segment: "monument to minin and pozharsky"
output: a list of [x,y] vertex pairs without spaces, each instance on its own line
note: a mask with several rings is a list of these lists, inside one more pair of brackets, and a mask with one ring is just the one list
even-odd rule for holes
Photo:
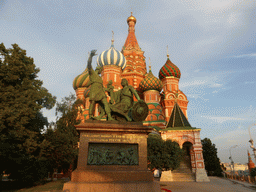
[[[103,67],[97,67],[95,72],[92,67],[92,58],[95,54],[97,50],[92,50],[87,65],[89,76],[89,81],[87,85],[90,89],[89,97],[90,101],[89,112],[89,120],[76,126],[77,129],[80,133],[80,144],[77,169],[72,173],[71,182],[64,184],[64,191],[80,192],[101,191],[117,192],[130,191],[140,192],[145,191],[160,191],[160,187],[159,183],[153,181],[152,173],[147,168],[147,135],[152,131],[151,127],[143,126],[142,121],[148,116],[148,106],[139,96],[132,86],[128,84],[127,79],[122,79],[121,83],[122,87],[119,91],[115,91],[110,80],[106,89],[103,85],[103,80],[99,75]],[[100,112],[99,116],[95,116],[94,114],[96,103]],[[99,121],[105,114],[107,117],[106,121]],[[133,95],[139,100],[134,104]],[[111,97],[108,103],[106,91]]]
[[[113,170],[126,171],[134,170],[126,176],[127,182],[136,182],[128,178],[137,178],[139,182],[142,174],[146,174],[146,135],[152,130],[147,126],[153,126],[158,129],[163,139],[172,139],[179,143],[181,148],[186,149],[190,163],[192,173],[195,177],[196,182],[209,181],[205,172],[200,135],[200,129],[192,127],[188,122],[187,109],[188,101],[186,96],[179,88],[179,80],[181,76],[179,68],[171,62],[167,52],[167,60],[159,72],[159,78],[154,76],[149,65],[149,72],[147,72],[144,54],[138,43],[135,34],[135,25],[137,21],[135,17],[131,15],[127,20],[128,27],[128,35],[121,52],[114,48],[114,39],[112,39],[111,47],[107,50],[98,55],[95,72],[92,68],[91,63],[96,51],[92,51],[88,60],[88,65],[84,72],[77,76],[73,82],[73,87],[76,92],[77,98],[83,100],[84,104],[81,107],[83,113],[79,117],[82,122],[76,129],[81,133],[78,165],[78,169],[72,174],[72,182],[64,186],[74,186],[75,182],[93,183],[98,182],[105,183],[122,182],[122,176],[117,174],[109,175]],[[165,181],[172,181],[173,175],[170,178],[170,173],[163,173],[161,178]],[[93,169],[105,171],[103,175],[92,171]],[[130,99],[133,97],[135,101],[140,100],[135,104],[133,100],[125,99],[127,92]],[[135,170],[141,171],[141,175],[133,176]],[[132,156],[127,159],[121,157],[128,154]],[[98,152],[101,156],[95,157]],[[147,114],[142,112],[148,110]],[[101,72],[101,77],[97,75]],[[138,149],[138,153],[134,152]]]

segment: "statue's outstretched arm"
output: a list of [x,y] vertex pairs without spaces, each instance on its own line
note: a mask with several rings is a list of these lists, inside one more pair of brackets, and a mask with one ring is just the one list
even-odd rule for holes
[[89,73],[89,75],[92,69],[93,71],[92,66],[92,57],[96,55],[96,51],[98,50],[92,50],[88,59],[87,66]]

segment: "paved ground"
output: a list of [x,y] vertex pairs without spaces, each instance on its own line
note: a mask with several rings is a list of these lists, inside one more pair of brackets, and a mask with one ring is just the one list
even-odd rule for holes
[[241,182],[227,179],[215,177],[210,177],[210,182],[206,183],[190,182],[160,182],[162,188],[168,189],[172,191],[173,192],[251,192],[256,191],[256,185],[250,184],[245,182]]

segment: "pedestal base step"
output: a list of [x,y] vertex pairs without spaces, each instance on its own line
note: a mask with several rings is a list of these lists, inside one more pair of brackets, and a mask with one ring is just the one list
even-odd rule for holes
[[194,177],[193,173],[173,173],[170,171],[163,171],[160,180],[162,182],[167,182],[180,181],[189,182],[193,182],[195,181],[195,177]]
[[101,191],[108,192],[147,192],[161,192],[160,186],[159,182],[155,181],[151,182],[124,182],[116,183],[118,182],[110,183],[96,183],[98,182],[93,183],[77,182],[71,182],[64,183],[63,192],[97,192]]

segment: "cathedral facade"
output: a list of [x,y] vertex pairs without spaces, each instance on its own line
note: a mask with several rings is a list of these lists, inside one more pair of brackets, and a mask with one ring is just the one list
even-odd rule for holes
[[[127,19],[128,29],[128,36],[121,51],[116,50],[114,46],[114,40],[113,38],[109,49],[100,53],[97,59],[97,65],[103,67],[101,75],[103,80],[103,84],[106,88],[108,83],[111,80],[115,92],[122,88],[121,81],[125,77],[128,81],[129,85],[132,85],[142,99],[147,103],[149,110],[148,116],[143,123],[146,126],[152,126],[160,133],[163,139],[172,139],[179,143],[180,147],[184,149],[188,155],[192,172],[195,176],[195,181],[208,181],[205,170],[200,135],[200,129],[192,127],[189,123],[187,113],[188,100],[186,96],[179,88],[179,80],[181,76],[181,72],[177,66],[171,62],[168,54],[165,62],[159,72],[158,77],[154,76],[149,65],[149,71],[147,71],[146,62],[143,49],[142,51],[135,36],[135,30],[136,18],[132,15]],[[79,117],[83,122],[89,118],[89,97],[90,87],[87,89],[86,84],[90,81],[87,67],[83,72],[75,78],[73,82],[73,87],[76,92],[77,98],[83,100],[84,104],[81,108],[83,112]],[[95,110],[95,116],[100,115],[97,106]]]

